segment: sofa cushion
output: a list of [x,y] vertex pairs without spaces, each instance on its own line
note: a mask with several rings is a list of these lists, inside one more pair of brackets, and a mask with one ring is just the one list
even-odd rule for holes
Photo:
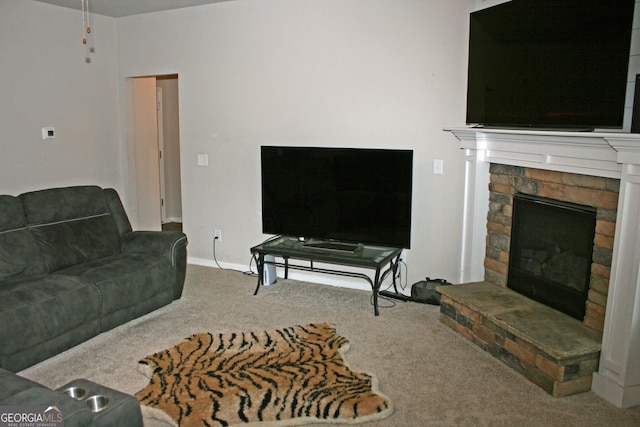
[[103,331],[109,329],[169,303],[173,300],[173,288],[174,274],[171,267],[171,263],[166,258],[143,254],[123,254],[88,262],[58,271],[55,275],[68,275],[75,276],[84,281],[93,283],[99,289],[102,301],[100,311]]
[[131,225],[118,194],[114,189],[109,188],[103,189],[106,199],[108,208],[121,236],[132,231]]
[[120,237],[118,229],[109,211],[105,195],[102,189],[96,186],[76,186],[78,187],[56,188],[26,193],[19,196],[23,204],[27,222],[33,233],[42,253],[47,272],[52,272],[87,261],[98,259],[120,253]]
[[20,200],[14,196],[0,195],[0,280],[15,276],[42,273],[44,272],[44,266],[39,251],[37,243],[30,231],[26,227],[26,220]]
[[[94,285],[72,277],[51,275],[43,275],[18,279],[11,279],[0,282],[0,326],[0,344],[0,362],[14,354],[45,343],[45,347],[39,347],[39,352],[55,354],[58,348],[47,350],[46,342],[56,342],[55,338],[77,328],[89,331],[89,336],[97,334],[97,321],[100,308],[100,293]],[[71,336],[72,345],[87,339],[86,335],[73,340]],[[68,342],[64,348],[69,347]]]

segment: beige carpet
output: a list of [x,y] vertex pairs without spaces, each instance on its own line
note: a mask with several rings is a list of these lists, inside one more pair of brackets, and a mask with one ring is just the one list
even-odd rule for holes
[[[383,420],[369,422],[366,426],[614,426],[640,426],[640,407],[624,410],[619,409],[590,392],[558,399],[552,397],[439,322],[439,307],[398,302],[393,307],[382,308],[380,317],[374,317],[369,292],[282,280],[252,296],[256,279],[239,273],[189,265],[184,295],[181,300],[100,336],[22,372],[23,376],[56,388],[75,378],[86,378],[131,394],[143,388],[149,380],[137,371],[137,362],[149,354],[171,347],[197,331],[231,332],[241,330],[268,330],[304,323],[331,322],[350,342],[349,363],[355,370],[376,373],[381,392],[394,402],[394,414]],[[168,427],[164,422],[145,420],[147,427]],[[391,302],[381,301],[382,306],[392,306]]]

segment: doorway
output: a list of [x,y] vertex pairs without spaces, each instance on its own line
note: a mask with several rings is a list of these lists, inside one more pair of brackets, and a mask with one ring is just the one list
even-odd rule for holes
[[128,79],[131,118],[129,132],[130,171],[133,178],[131,191],[136,194],[137,229],[154,230],[167,229],[182,230],[182,216],[180,158],[179,104],[178,75],[163,75],[159,76],[136,77]]
[[178,75],[156,76],[156,87],[158,102],[158,114],[159,146],[161,150],[160,168],[161,196],[161,218],[163,229],[182,230],[181,176],[180,163],[180,138],[179,115],[179,98]]

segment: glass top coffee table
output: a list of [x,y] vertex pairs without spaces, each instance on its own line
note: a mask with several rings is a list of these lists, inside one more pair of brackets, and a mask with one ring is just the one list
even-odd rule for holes
[[[381,284],[391,273],[394,290],[398,293],[396,285],[396,274],[400,260],[402,249],[379,246],[345,244],[341,242],[323,241],[302,241],[295,237],[277,236],[249,249],[251,253],[257,257],[258,281],[254,294],[255,296],[263,284],[265,263],[284,268],[284,278],[287,279],[289,269],[359,278],[366,280],[372,287],[373,295],[374,315],[379,316],[378,296]],[[370,269],[374,272],[372,277],[364,273],[336,269],[318,268],[313,266],[313,262]],[[282,262],[264,260],[266,255],[271,255],[275,258],[283,258]],[[304,265],[300,263],[291,264],[289,260],[309,261],[311,265]]]

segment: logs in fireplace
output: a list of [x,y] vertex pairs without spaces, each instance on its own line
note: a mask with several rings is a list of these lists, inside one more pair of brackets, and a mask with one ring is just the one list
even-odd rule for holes
[[590,279],[596,219],[596,208],[534,196],[517,194],[514,197],[512,231],[507,286],[515,291],[567,314],[580,320],[584,318]]

